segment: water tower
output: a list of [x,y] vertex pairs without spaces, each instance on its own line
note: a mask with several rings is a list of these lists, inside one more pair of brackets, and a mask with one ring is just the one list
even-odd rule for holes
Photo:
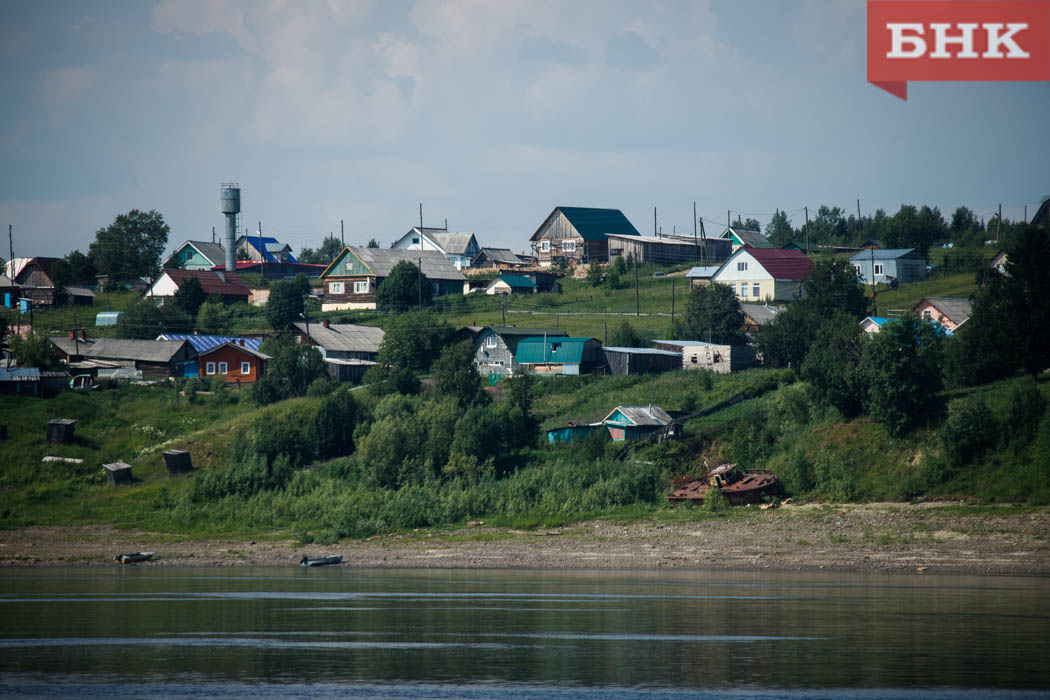
[[236,272],[236,256],[235,245],[239,228],[241,207],[240,200],[240,189],[238,183],[223,183],[221,187],[220,204],[222,213],[226,216],[225,249],[225,268],[227,272]]

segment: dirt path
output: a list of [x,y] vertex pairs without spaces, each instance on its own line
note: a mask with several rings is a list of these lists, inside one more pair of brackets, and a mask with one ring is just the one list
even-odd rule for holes
[[609,521],[594,521],[552,530],[516,531],[479,525],[452,531],[425,530],[327,545],[298,546],[291,540],[271,539],[260,533],[257,543],[246,539],[191,540],[168,534],[127,531],[108,527],[49,527],[0,530],[0,566],[113,565],[112,556],[118,552],[157,551],[154,565],[204,566],[290,565],[304,555],[343,554],[345,565],[361,567],[458,568],[569,568],[650,569],[660,567],[749,570],[816,570],[990,574],[1050,576],[1050,507],[1020,513],[1006,508],[965,509],[941,504],[867,504],[838,506],[784,506],[775,510],[749,509],[730,518],[668,523],[645,521],[621,524]]

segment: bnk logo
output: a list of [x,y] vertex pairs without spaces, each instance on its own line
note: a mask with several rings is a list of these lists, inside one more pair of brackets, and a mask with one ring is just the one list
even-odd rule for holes
[[903,99],[907,99],[907,81],[1050,81],[1050,0],[944,1],[868,0],[867,62],[869,82]]

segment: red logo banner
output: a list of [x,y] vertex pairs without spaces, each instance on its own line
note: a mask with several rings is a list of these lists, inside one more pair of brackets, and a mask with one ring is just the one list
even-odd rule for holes
[[907,100],[907,81],[1050,81],[1050,0],[867,0],[867,78],[869,82],[903,99]]

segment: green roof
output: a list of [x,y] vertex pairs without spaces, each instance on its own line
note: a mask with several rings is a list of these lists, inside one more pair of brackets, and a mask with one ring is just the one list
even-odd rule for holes
[[590,342],[597,342],[594,338],[555,337],[551,338],[535,337],[523,338],[518,344],[515,359],[518,364],[578,364],[582,363],[586,344]]
[[497,277],[511,287],[526,288],[537,288],[536,283],[527,277],[521,275],[509,274],[502,274]]
[[555,212],[560,211],[569,221],[584,240],[606,240],[606,234],[641,235],[619,209],[612,209],[577,207],[556,207]]

